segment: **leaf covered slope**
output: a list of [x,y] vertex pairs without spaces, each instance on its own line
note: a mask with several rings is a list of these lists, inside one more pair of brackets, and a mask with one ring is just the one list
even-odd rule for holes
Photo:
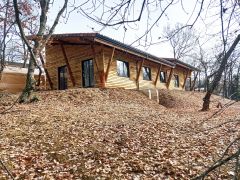
[[[217,101],[214,101],[212,110],[208,112],[199,112],[204,94],[196,92],[168,91],[160,91],[160,105],[154,101],[149,99],[141,93],[134,90],[114,89],[94,89],[76,89],[64,91],[57,91],[39,92],[40,101],[29,104],[16,104],[9,112],[0,115],[0,156],[2,160],[15,177],[25,179],[41,178],[68,179],[89,179],[93,178],[108,179],[155,179],[189,179],[202,171],[222,154],[228,144],[240,134],[239,122],[234,121],[240,118],[239,112],[240,107],[237,103],[227,109],[223,113],[208,119],[212,114],[219,110],[215,108]],[[8,95],[3,95],[0,100],[0,110],[7,108],[15,97]],[[231,172],[230,167],[223,167],[220,174],[220,178],[231,178]],[[0,179],[7,179],[7,173],[0,168]],[[228,121],[232,121],[221,126],[218,125]],[[220,97],[213,97],[217,100]],[[215,178],[213,173],[211,178]]]

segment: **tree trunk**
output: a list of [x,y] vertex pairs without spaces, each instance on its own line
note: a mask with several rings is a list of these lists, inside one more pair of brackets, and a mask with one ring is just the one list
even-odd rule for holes
[[222,57],[220,66],[218,70],[214,76],[212,83],[210,85],[209,89],[208,89],[206,94],[204,98],[203,97],[203,102],[202,111],[206,111],[209,110],[210,100],[211,95],[219,83],[220,80],[223,72],[227,63],[228,58],[229,58],[235,48],[236,47],[240,40],[240,33],[235,40],[230,48],[224,56]]
[[6,45],[7,29],[7,28],[8,13],[10,12],[8,12],[9,6],[9,0],[7,0],[6,4],[5,15],[3,27],[3,39],[1,43],[1,47],[2,53],[0,58],[1,58],[0,76],[0,80],[1,80],[3,71],[5,66],[6,56]]
[[29,102],[27,101],[31,100],[31,97],[32,93],[35,88],[36,82],[34,76],[34,71],[36,66],[34,60],[32,56],[29,61],[29,64],[27,76],[25,87],[19,99],[19,103]]

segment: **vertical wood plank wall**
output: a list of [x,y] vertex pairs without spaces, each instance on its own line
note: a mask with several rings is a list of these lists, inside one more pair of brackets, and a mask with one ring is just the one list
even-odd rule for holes
[[[76,82],[76,87],[82,87],[82,61],[91,59],[95,59],[90,45],[88,46],[64,45],[65,49],[73,75],[74,78]],[[46,67],[49,71],[49,73],[52,79],[54,89],[58,89],[58,67],[60,67],[66,65],[60,45],[56,45],[54,46],[48,46],[46,49]],[[99,75],[95,61],[93,62],[94,66],[94,78],[96,85],[97,88],[100,82],[99,77]],[[97,61],[101,61],[101,50],[99,46],[97,46],[95,50],[96,55],[95,60]],[[70,79],[68,76],[68,88],[72,88],[72,84]],[[102,64],[98,62],[98,66],[99,70],[103,69],[103,64]]]
[[[94,62],[94,71],[95,87],[99,87],[101,85],[100,80],[99,73],[106,72],[109,61],[113,52],[113,48],[103,46],[99,45],[95,45],[95,57],[90,45],[64,45],[71,69],[76,83],[76,87],[82,87],[82,61],[95,58],[98,66],[98,71],[97,69],[96,62]],[[136,89],[137,87],[136,81],[137,71],[137,63],[140,58],[133,58],[134,56],[118,50],[116,48],[109,70],[107,81],[105,83],[105,87],[112,88],[117,88],[117,87],[129,89]],[[47,46],[46,51],[46,68],[48,69],[51,79],[53,83],[53,88],[58,90],[58,67],[66,65],[62,51],[60,45],[55,45],[53,46]],[[140,73],[139,82],[139,89],[153,88],[166,89],[166,83],[161,83],[159,76],[155,87],[154,82],[156,77],[159,65],[149,61],[145,60],[143,66],[150,67],[151,69],[152,77],[151,81],[143,80],[143,75],[142,68]],[[116,60],[121,60],[129,62],[130,78],[125,77],[121,77],[117,75],[117,65]],[[185,73],[186,69],[178,67],[174,69],[174,74],[177,74],[179,77],[179,88],[174,87],[174,75],[171,81],[169,89],[181,89],[184,82]],[[162,70],[167,72],[167,79],[171,68],[169,67],[162,65]],[[68,88],[72,88],[72,84],[70,79],[68,76]]]

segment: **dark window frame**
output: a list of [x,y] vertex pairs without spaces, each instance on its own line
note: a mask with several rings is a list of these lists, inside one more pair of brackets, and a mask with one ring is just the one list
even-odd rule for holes
[[151,81],[152,80],[151,69],[150,67],[143,66],[142,68],[143,76],[143,80]]
[[[161,83],[166,83],[166,71],[160,71],[160,76],[159,74],[160,80]],[[162,75],[163,72],[163,78],[162,78],[161,74]]]
[[[116,61],[117,71],[117,75],[121,77],[131,78],[130,77],[130,75],[129,62],[122,60],[117,59]],[[118,62],[123,64],[119,65],[123,67],[121,68],[122,67],[117,67],[119,66]],[[128,72],[125,72],[126,71]]]
[[[63,90],[68,89],[68,72],[67,65],[63,65],[63,66],[58,67],[58,90]],[[64,77],[61,77],[62,74]],[[63,82],[61,81],[62,79],[63,81]],[[62,84],[63,83],[65,84]]]
[[[86,88],[90,88],[95,86],[95,80],[94,65],[94,59],[92,58],[90,59],[88,59],[81,61],[81,65],[82,79],[82,87]],[[89,62],[88,66],[89,64],[90,66],[90,60],[92,63],[92,68],[91,70],[89,65],[89,69],[87,69],[93,73],[92,80],[90,76],[87,83],[86,81],[85,83],[85,79],[83,75],[84,71],[83,73],[84,66],[84,63]]]
[[179,76],[180,75],[174,74],[174,87],[180,88],[178,87],[180,87]]

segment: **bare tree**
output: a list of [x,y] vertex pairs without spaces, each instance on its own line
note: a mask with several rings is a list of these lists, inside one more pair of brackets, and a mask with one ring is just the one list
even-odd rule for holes
[[[0,73],[2,72],[6,63],[6,61],[16,61],[22,58],[23,57],[15,58],[14,59],[11,57],[15,57],[22,53],[20,49],[24,46],[21,42],[20,44],[18,43],[22,41],[19,38],[19,32],[16,31],[16,24],[14,10],[13,6],[13,2],[9,0],[4,0],[0,2],[0,28],[1,26],[0,33],[0,54],[1,64]],[[36,7],[32,2],[25,0],[24,0],[19,3],[19,8],[24,18],[22,20],[22,24],[25,28],[29,29],[30,27],[30,20],[34,25],[35,17],[35,13]],[[17,51],[19,48],[19,52]]]
[[166,37],[169,41],[172,48],[173,53],[173,57],[177,59],[183,59],[184,57],[191,56],[197,46],[198,42],[198,38],[196,31],[192,28],[188,26],[184,28],[181,28],[185,26],[177,23],[174,28],[172,28],[168,25],[164,30],[164,33]]
[[24,32],[24,28],[22,25],[20,14],[21,14],[19,9],[18,2],[17,0],[13,0],[16,19],[16,22],[19,28],[20,33],[23,40],[27,47],[30,54],[30,58],[29,63],[27,76],[26,83],[25,87],[20,97],[19,102],[27,102],[32,99],[31,95],[35,88],[36,82],[34,78],[34,71],[37,66],[39,66],[37,63],[37,58],[39,54],[43,49],[53,33],[58,23],[60,18],[66,9],[67,8],[68,0],[65,0],[63,5],[59,12],[58,12],[53,24],[50,28],[49,32],[47,32],[47,21],[48,13],[50,6],[53,2],[49,0],[39,0],[34,2],[39,3],[40,9],[39,23],[39,27],[36,35],[33,40],[33,46],[32,44],[26,37]]

